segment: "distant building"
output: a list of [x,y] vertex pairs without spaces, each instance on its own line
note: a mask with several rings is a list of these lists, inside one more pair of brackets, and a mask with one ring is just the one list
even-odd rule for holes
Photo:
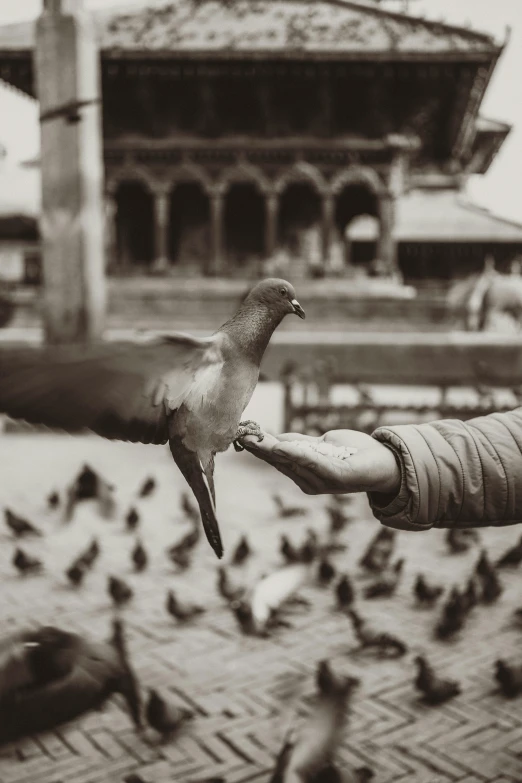
[[[245,278],[268,272],[287,274],[294,278],[357,274],[393,275],[398,269],[406,279],[449,278],[482,268],[486,255],[492,255],[501,269],[522,251],[522,228],[465,202],[462,192],[469,174],[485,174],[511,128],[480,116],[480,105],[502,48],[487,34],[386,10],[384,5],[341,0],[181,0],[150,8],[102,12],[97,15],[102,72],[108,258],[110,271],[121,276],[155,273],[189,278],[206,275]],[[35,95],[33,67],[34,24],[0,27],[0,77],[29,95]]]

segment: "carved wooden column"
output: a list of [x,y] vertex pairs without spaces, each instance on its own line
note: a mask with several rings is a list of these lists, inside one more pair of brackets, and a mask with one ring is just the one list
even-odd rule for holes
[[394,233],[396,210],[396,201],[392,194],[388,193],[381,196],[379,207],[380,227],[380,232],[377,243],[377,251],[376,256],[386,274],[393,274],[398,271],[397,264],[397,251]]
[[158,188],[153,191],[154,209],[154,246],[155,258],[153,264],[153,268],[155,272],[163,272],[167,271],[169,265],[168,252],[170,223],[169,219],[170,205],[170,196],[169,191],[165,188]]
[[211,219],[211,236],[212,258],[209,273],[214,276],[219,276],[223,274],[225,265],[223,242],[223,223],[224,201],[224,194],[222,190],[217,190],[210,193]]
[[267,259],[272,258],[276,250],[277,246],[278,210],[279,212],[279,195],[276,193],[268,193],[265,199],[266,210],[265,225],[265,254]]
[[104,237],[105,259],[105,267],[108,272],[113,270],[119,266],[120,262],[118,253],[117,230],[117,221],[118,207],[115,189],[111,188],[105,192],[104,201]]
[[335,201],[333,194],[329,193],[324,193],[322,197],[322,235],[323,265],[327,268],[330,258],[334,222]]

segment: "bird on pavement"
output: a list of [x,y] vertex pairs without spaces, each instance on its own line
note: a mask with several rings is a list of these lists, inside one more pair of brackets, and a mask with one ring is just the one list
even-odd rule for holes
[[4,512],[6,524],[15,537],[20,538],[27,536],[42,536],[42,532],[29,521],[21,517],[9,509],[7,507]]
[[147,703],[145,709],[145,715],[147,723],[164,738],[166,738],[174,734],[189,720],[193,717],[193,713],[187,709],[175,706],[169,703],[154,689],[150,689]]
[[27,575],[37,573],[43,569],[43,562],[39,559],[28,555],[25,551],[20,548],[17,548],[13,556],[12,562],[14,566],[21,575]]
[[83,553],[80,554],[77,559],[76,562],[81,565],[88,569],[92,567],[102,552],[98,540],[95,538],[93,538],[90,544]]
[[366,570],[374,572],[379,572],[386,568],[392,555],[395,544],[395,532],[383,526],[371,541],[359,562],[360,565]]
[[335,586],[335,591],[337,606],[340,610],[344,610],[351,606],[355,598],[355,590],[348,576],[344,573]]
[[378,631],[368,626],[367,622],[359,613],[352,609],[348,609],[347,615],[351,621],[353,629],[361,651],[366,651],[374,652],[381,657],[392,658],[402,657],[408,650],[407,645],[401,640],[387,632]]
[[135,570],[139,572],[143,571],[147,566],[148,562],[148,556],[146,551],[141,541],[138,539],[134,548],[131,554],[131,558],[133,562]]
[[189,621],[205,612],[205,608],[196,604],[186,602],[182,603],[173,591],[169,590],[167,595],[166,608],[168,613],[175,619],[181,622]]
[[233,565],[242,565],[251,554],[251,549],[247,538],[244,534],[240,539],[236,547],[232,556],[231,561]]
[[65,574],[67,578],[71,585],[75,587],[79,587],[82,583],[86,573],[87,568],[80,560],[76,560],[66,569]]
[[364,591],[364,597],[368,599],[384,598],[393,596],[397,589],[401,578],[405,559],[401,558],[389,569],[381,575],[379,579],[366,587]]
[[108,592],[112,600],[117,607],[121,607],[129,602],[133,596],[133,589],[123,580],[117,577],[109,576],[107,586]]
[[517,544],[513,547],[509,549],[496,561],[495,566],[497,568],[502,568],[508,566],[518,566],[522,561],[522,535]]
[[505,698],[514,698],[522,693],[522,666],[510,664],[504,660],[498,659],[495,663],[495,677]]
[[306,508],[302,506],[290,504],[285,501],[279,493],[273,493],[272,498],[277,508],[279,517],[286,519],[306,515]]
[[47,502],[48,506],[52,509],[57,508],[60,502],[60,497],[58,493],[59,492],[54,491],[47,496]]
[[496,602],[503,592],[503,586],[496,572],[494,567],[489,558],[487,552],[483,550],[477,563],[475,570],[476,575],[481,587],[480,596],[480,600],[484,603],[488,604]]
[[216,512],[214,484],[214,457],[235,442],[239,450],[243,448],[238,441],[248,434],[263,438],[258,424],[240,421],[258,382],[260,364],[273,332],[287,314],[305,315],[292,286],[282,279],[266,279],[255,285],[244,299],[235,315],[209,338],[198,338],[179,333],[148,339],[139,343],[103,342],[92,345],[68,345],[33,348],[2,347],[0,351],[0,412],[16,418],[73,432],[88,429],[107,438],[154,444],[169,444],[173,458],[197,499],[206,535],[217,556],[222,558],[223,548]]
[[140,522],[140,517],[139,513],[135,507],[131,507],[128,512],[125,518],[126,528],[129,532],[135,531],[138,526]]
[[155,490],[156,486],[156,480],[152,477],[148,477],[144,482],[140,488],[138,492],[138,496],[142,498],[147,497]]
[[326,556],[323,556],[319,562],[317,572],[317,577],[320,584],[325,586],[329,585],[336,574],[336,570],[335,567]]
[[461,689],[460,685],[457,681],[438,677],[427,659],[423,655],[419,655],[413,660],[418,669],[418,674],[414,682],[416,689],[420,691],[423,695],[423,701],[431,705],[439,705],[453,698],[461,693]]
[[245,592],[245,587],[233,585],[230,580],[228,572],[224,566],[219,566],[218,571],[217,588],[220,595],[229,603],[240,600],[243,596]]
[[474,543],[478,543],[479,539],[477,531],[470,528],[465,528],[461,529],[457,528],[449,528],[446,534],[446,543],[449,549],[452,554],[459,554],[468,551]]
[[414,594],[419,604],[423,606],[432,606],[440,598],[444,591],[444,587],[440,585],[433,585],[427,582],[427,581],[423,574],[418,574],[418,575],[414,584]]
[[49,730],[90,710],[99,708],[113,693],[120,693],[124,696],[136,728],[141,725],[138,687],[127,657],[118,642],[123,633],[115,628],[110,642],[97,642],[55,627],[48,626],[20,632],[0,641],[0,714],[9,716],[9,720],[0,720],[0,743],[33,733]]

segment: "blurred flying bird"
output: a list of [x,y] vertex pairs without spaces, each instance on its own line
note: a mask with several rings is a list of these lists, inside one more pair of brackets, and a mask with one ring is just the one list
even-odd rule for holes
[[108,592],[115,605],[119,608],[129,602],[133,596],[133,591],[129,585],[123,580],[117,577],[109,576],[108,579]]
[[335,592],[338,609],[344,610],[351,606],[355,598],[355,590],[348,576],[344,573],[341,577],[335,587]]
[[417,676],[414,682],[416,689],[420,691],[423,695],[423,700],[430,705],[439,705],[453,698],[461,693],[461,689],[460,685],[457,681],[449,679],[444,679],[437,676],[429,662],[424,656],[418,655],[414,660],[418,670]]
[[495,565],[498,568],[502,568],[508,566],[518,566],[522,561],[522,535],[517,544],[513,547],[507,550],[497,561]]
[[144,482],[138,492],[138,496],[142,498],[147,497],[155,490],[156,486],[156,480],[152,477],[148,477]]
[[139,696],[137,685],[128,661],[123,659],[114,639],[110,642],[95,642],[54,627],[42,627],[38,629],[20,632],[0,642],[0,714],[9,715],[9,720],[0,720],[0,742],[11,741],[18,737],[48,730],[77,717],[90,710],[99,708],[113,693],[121,693],[125,698],[135,725],[140,727]]
[[302,506],[287,504],[279,494],[275,493],[272,498],[277,508],[278,514],[281,518],[292,518],[298,516],[306,515],[307,509]]
[[242,631],[247,634],[263,636],[272,628],[279,626],[288,627],[288,623],[280,618],[280,613],[286,604],[293,599],[299,589],[305,585],[311,578],[310,564],[297,563],[285,566],[262,578],[249,592],[245,599],[235,602],[231,606]]
[[240,565],[244,563],[251,553],[251,549],[249,545],[247,537],[243,535],[237,545],[232,556],[231,561],[233,565]]
[[364,597],[368,599],[373,599],[377,598],[390,597],[395,593],[400,582],[405,559],[401,558],[386,572],[382,574],[379,579],[366,587],[364,591]]
[[349,609],[347,615],[351,621],[354,633],[359,643],[359,649],[373,651],[383,657],[400,657],[406,653],[408,649],[406,644],[401,640],[387,632],[383,632],[370,628],[360,614],[353,609]]
[[217,588],[220,595],[228,602],[238,601],[242,598],[245,592],[245,588],[241,586],[236,586],[231,584],[229,574],[224,566],[219,566],[218,571]]
[[382,527],[372,540],[369,545],[366,551],[358,563],[365,569],[374,572],[380,572],[386,568],[392,555],[395,544],[395,532],[388,527]]
[[495,677],[505,698],[514,698],[518,696],[522,693],[522,665],[512,665],[501,659],[495,661]]
[[142,544],[140,540],[138,539],[134,548],[131,554],[131,558],[133,562],[136,571],[139,572],[143,571],[147,567],[148,561],[148,557],[147,553]]
[[169,590],[167,596],[166,608],[168,613],[175,619],[182,622],[190,621],[191,620],[205,612],[205,608],[199,605],[186,602],[184,603],[180,602],[173,590]]
[[60,500],[59,494],[55,491],[54,491],[48,496],[47,501],[49,508],[53,509],[59,506]]
[[321,773],[331,766],[334,755],[344,735],[350,700],[360,681],[352,677],[341,678],[335,677],[329,668],[315,675],[319,687],[318,694],[307,719],[297,731],[293,729],[286,737],[282,749],[277,757],[275,768],[269,783],[314,783],[321,780]]
[[426,581],[426,579],[423,574],[419,574],[414,584],[414,594],[419,604],[426,606],[432,606],[440,598],[444,591],[444,587],[440,585],[432,585]]
[[13,556],[12,562],[17,571],[22,575],[34,574],[42,570],[43,566],[42,561],[29,555],[23,550],[21,548],[17,548]]
[[216,515],[214,491],[214,456],[248,433],[262,437],[258,424],[241,423],[241,417],[257,384],[260,364],[274,330],[289,312],[305,317],[292,286],[284,280],[271,279],[258,282],[243,301],[235,315],[210,338],[197,338],[179,333],[155,338],[139,343],[107,342],[94,345],[67,345],[38,348],[1,347],[0,356],[0,411],[14,417],[75,432],[88,429],[108,438],[155,444],[169,443],[173,458],[196,496],[207,537],[218,557],[222,557],[223,549]]
[[178,707],[168,703],[156,690],[150,688],[148,700],[145,710],[146,719],[148,724],[165,738],[174,734],[189,720],[193,718],[193,713],[187,709]]
[[10,509],[6,508],[4,512],[6,524],[15,537],[36,536],[42,536],[42,532],[30,522],[14,513]]
[[138,512],[135,507],[131,507],[128,512],[125,519],[127,531],[135,531],[140,522],[140,517]]

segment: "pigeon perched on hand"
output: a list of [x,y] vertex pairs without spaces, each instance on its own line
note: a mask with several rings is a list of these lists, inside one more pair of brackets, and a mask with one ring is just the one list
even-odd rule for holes
[[192,490],[198,502],[206,535],[217,556],[222,558],[223,548],[216,514],[214,484],[214,456],[248,434],[262,436],[258,425],[249,422],[241,423],[241,416],[249,402],[258,381],[260,364],[273,332],[287,314],[305,315],[290,284],[281,279],[268,279],[258,283],[245,298],[234,316],[209,338],[196,338],[178,332],[139,343],[109,342],[90,346],[75,345],[34,348],[4,347],[0,352],[0,412],[34,423],[39,423],[73,432],[88,429],[107,438],[154,444],[169,444],[173,458]]

